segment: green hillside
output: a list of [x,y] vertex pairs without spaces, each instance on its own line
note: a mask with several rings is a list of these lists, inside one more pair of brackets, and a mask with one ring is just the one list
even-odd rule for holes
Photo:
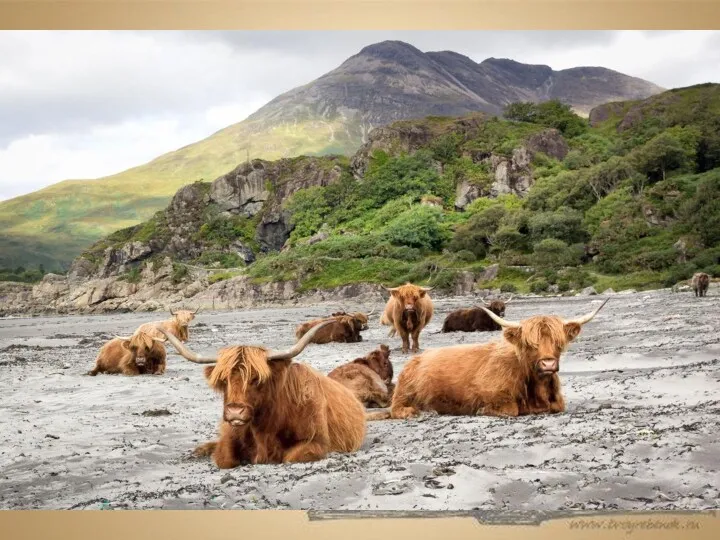
[[41,190],[0,203],[0,227],[4,231],[0,241],[0,267],[32,266],[43,264],[46,269],[67,269],[72,259],[93,242],[117,230],[149,219],[158,209],[163,208],[180,187],[198,180],[211,180],[231,170],[248,157],[270,159],[298,155],[350,154],[360,145],[360,140],[350,139],[341,124],[308,120],[302,123],[263,130],[254,122],[245,122],[231,126],[201,141],[164,155],[146,164],[109,177],[91,181],[64,181]]
[[[194,264],[214,263],[234,269],[217,271],[211,282],[246,272],[257,282],[299,280],[301,289],[325,288],[365,281],[389,285],[411,280],[450,290],[465,271],[477,277],[491,264],[500,264],[499,276],[482,286],[525,292],[564,291],[594,285],[600,292],[606,288],[650,288],[674,285],[699,269],[720,277],[720,85],[708,84],[670,91],[643,101],[612,103],[594,109],[587,121],[559,102],[511,104],[503,119],[478,115],[457,118],[429,117],[423,120],[397,122],[385,130],[384,147],[373,150],[361,181],[354,177],[346,160],[337,163],[344,173],[332,184],[301,189],[282,203],[291,214],[290,250],[256,255],[258,260],[238,271],[242,263],[226,249],[236,238],[251,246],[254,229],[236,217],[223,217],[207,208],[207,223],[197,225],[203,240],[203,260],[185,260]],[[560,159],[535,150],[527,169],[533,180],[526,195],[487,196],[496,180],[492,163],[512,159],[540,135],[556,145],[568,143]],[[82,256],[94,262],[103,248],[133,239],[149,240],[165,221],[164,211],[144,226],[117,233]],[[460,184],[475,186],[482,195],[459,212],[454,205]],[[408,152],[400,140],[408,135],[427,142]],[[535,268],[531,274],[517,267]]]

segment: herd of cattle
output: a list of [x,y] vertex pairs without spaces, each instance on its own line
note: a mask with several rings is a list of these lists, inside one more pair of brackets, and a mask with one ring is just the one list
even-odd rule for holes
[[[204,375],[210,387],[223,396],[223,410],[218,439],[196,447],[195,456],[210,456],[219,468],[233,468],[241,464],[293,463],[320,460],[332,452],[357,452],[366,436],[366,422],[388,419],[407,419],[427,410],[449,415],[484,415],[509,417],[560,412],[566,410],[558,374],[561,354],[606,303],[607,299],[589,314],[571,321],[555,316],[537,315],[519,322],[504,319],[506,302],[495,300],[482,306],[453,311],[445,319],[441,332],[502,331],[500,339],[486,343],[457,345],[427,350],[408,360],[394,385],[389,346],[383,345],[366,356],[339,366],[326,375],[305,364],[291,361],[310,344],[362,342],[361,331],[368,328],[370,314],[338,312],[297,326],[295,344],[286,351],[243,345],[225,347],[212,356],[201,356],[188,348],[189,326],[198,311],[171,311],[171,320],[143,324],[129,337],[116,336],[102,347],[90,375],[109,373],[129,375],[164,374],[168,341],[186,360],[204,365]],[[391,328],[388,337],[400,336],[403,353],[419,353],[419,335],[433,318],[433,303],[428,289],[410,283],[386,290],[391,293],[379,322]],[[705,296],[709,283],[708,274],[696,274],[691,281],[696,296]],[[381,409],[368,413],[365,407]]]

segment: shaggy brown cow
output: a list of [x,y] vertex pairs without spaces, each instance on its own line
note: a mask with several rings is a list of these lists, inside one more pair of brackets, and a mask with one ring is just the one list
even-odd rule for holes
[[163,345],[164,339],[153,337],[143,332],[139,332],[127,337],[116,336],[102,346],[96,359],[95,367],[87,374],[93,376],[101,373],[131,375],[152,374],[163,374],[166,367],[166,351]]
[[594,311],[578,319],[567,321],[555,316],[533,316],[521,322],[507,321],[488,311],[491,317],[504,328],[503,339],[491,343],[454,346],[429,350],[411,359],[400,374],[389,412],[376,413],[367,417],[371,420],[390,418],[402,419],[418,415],[422,410],[434,410],[440,414],[508,416],[562,412],[565,408],[558,375],[560,355],[579,334],[583,325],[591,321],[605,304],[607,300]]
[[699,272],[693,275],[691,283],[696,297],[702,297],[706,296],[710,281],[710,277],[707,273]]
[[393,337],[398,332],[402,340],[402,353],[407,353],[410,346],[409,337],[412,337],[412,352],[419,352],[419,335],[423,328],[431,321],[433,314],[433,303],[428,293],[433,287],[422,287],[410,283],[394,288],[385,288],[391,293],[380,321],[382,325],[392,326],[388,337]]
[[361,312],[357,312],[350,314],[343,311],[332,313],[332,317],[350,316],[354,318],[359,320],[362,324],[361,330],[367,330],[369,327],[368,323],[369,321],[369,317],[375,312],[374,308],[370,313],[366,314]]
[[303,336],[311,329],[324,321],[329,321],[328,325],[324,326],[322,331],[314,335],[312,343],[317,344],[326,344],[331,342],[350,343],[362,342],[361,332],[363,324],[361,320],[353,316],[347,315],[341,316],[336,316],[326,319],[317,319],[303,323],[297,327],[295,333],[296,339],[300,339]]
[[[473,308],[459,309],[454,311],[447,315],[442,327],[442,333],[463,331],[464,332],[489,331],[496,331],[502,328],[492,319],[491,319],[481,307],[471,307]],[[501,300],[493,300],[489,304],[483,299],[481,299],[487,308],[500,317],[504,317],[506,305],[511,301],[512,297],[504,302]]]
[[199,308],[194,311],[186,310],[178,310],[177,312],[169,311],[173,318],[163,321],[150,322],[141,325],[134,333],[144,332],[154,337],[162,338],[164,342],[164,335],[155,328],[159,325],[173,333],[174,336],[184,342],[189,341],[189,325],[199,311]]
[[192,362],[212,365],[205,367],[204,374],[211,388],[223,395],[223,413],[219,439],[199,446],[195,450],[195,455],[211,455],[219,468],[233,468],[245,462],[256,464],[306,462],[323,459],[331,452],[355,452],[361,447],[366,432],[365,411],[362,405],[346,387],[306,365],[292,361],[330,321],[326,321],[314,327],[288,351],[280,352],[257,346],[237,346],[227,347],[210,357],[201,356],[191,351],[168,331],[160,329],[181,355]]
[[366,357],[358,358],[331,371],[327,376],[339,382],[351,390],[358,399],[367,407],[386,407],[390,404],[391,396],[391,383],[393,375],[393,368],[389,358],[390,351],[388,345],[380,345],[380,348],[369,353]]

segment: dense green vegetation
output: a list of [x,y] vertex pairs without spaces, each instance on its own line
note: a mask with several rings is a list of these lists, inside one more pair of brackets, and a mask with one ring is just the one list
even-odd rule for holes
[[[497,279],[482,285],[538,293],[553,289],[561,292],[593,285],[599,289],[648,288],[672,285],[701,270],[720,277],[720,86],[702,85],[673,91],[642,102],[612,104],[608,118],[592,127],[560,102],[512,104],[503,119],[489,119],[476,134],[453,132],[438,135],[430,145],[412,154],[375,151],[362,183],[347,174],[336,184],[299,191],[286,204],[295,226],[291,236],[292,250],[263,257],[247,271],[258,280],[299,279],[303,288],[327,287],[362,281],[394,285],[408,280],[450,288],[461,270],[478,273],[493,262],[502,265]],[[507,195],[492,199],[480,197],[459,213],[453,206],[457,184],[463,180],[487,190],[493,179],[486,160],[471,160],[472,155],[510,156],[529,136],[549,127],[560,130],[571,149],[562,161],[537,153],[532,162],[533,185],[525,198]],[[304,239],[321,231],[329,235],[326,239],[307,245]],[[530,274],[517,267],[531,267]],[[436,125],[441,119],[427,119]]]
[[27,283],[34,283],[40,281],[47,272],[41,263],[37,269],[28,269],[21,266],[13,269],[0,267],[0,281],[7,281]]

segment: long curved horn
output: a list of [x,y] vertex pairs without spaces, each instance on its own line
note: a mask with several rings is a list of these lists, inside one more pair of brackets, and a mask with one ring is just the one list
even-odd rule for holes
[[391,292],[399,289],[399,287],[391,287],[393,288],[385,287],[383,285],[383,287],[386,291]]
[[133,337],[131,336],[124,336],[114,335],[114,338],[121,339],[119,340],[127,341],[131,339]]
[[201,309],[201,307],[198,307],[192,312],[195,316]]
[[510,298],[508,298],[505,302],[506,305],[511,302],[515,295],[511,295]]
[[486,302],[485,297],[484,299],[481,295],[480,299],[483,304],[487,306],[488,305],[490,305]]
[[309,343],[315,334],[322,328],[336,321],[333,317],[329,319],[326,319],[312,328],[287,351],[274,351],[272,350],[268,352],[268,361],[278,361],[291,359],[300,354]]
[[491,311],[481,306],[480,308],[484,310],[496,323],[503,327],[508,328],[518,328],[522,325],[518,322],[508,321],[500,317]]
[[565,324],[572,323],[576,323],[582,326],[583,325],[591,321],[604,306],[608,302],[609,298],[608,298],[593,311],[590,313],[577,319],[574,319],[565,321]]
[[169,311],[172,316],[175,316],[176,314],[171,307],[170,309],[169,307]]
[[156,326],[155,328],[164,334],[180,355],[192,362],[200,364],[213,364],[217,362],[217,357],[208,357],[200,355],[192,351],[184,345],[172,334],[160,326]]
[[155,341],[162,343],[166,343],[167,341],[167,339],[158,338],[156,337],[151,338]]
[[436,287],[419,287],[423,290],[427,292],[428,292],[434,289]]
[[376,308],[372,308],[374,309],[365,316],[368,317],[368,318],[374,314],[376,310]]

